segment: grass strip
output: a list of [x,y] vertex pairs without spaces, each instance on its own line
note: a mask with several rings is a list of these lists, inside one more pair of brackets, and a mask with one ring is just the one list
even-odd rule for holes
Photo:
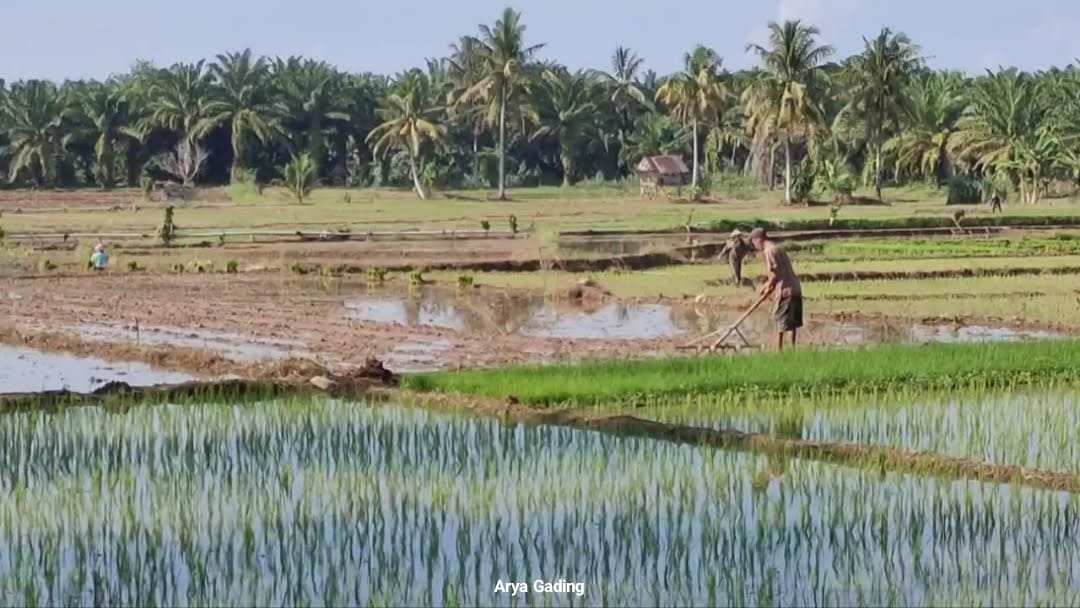
[[661,398],[742,394],[753,396],[792,394],[819,395],[852,392],[871,392],[903,389],[952,390],[971,388],[1005,388],[1037,381],[1080,382],[1080,340],[1073,339],[1023,343],[987,343],[877,346],[846,350],[803,349],[735,356],[683,357],[660,359],[613,361],[589,361],[574,365],[526,366],[486,370],[423,373],[403,377],[403,386],[415,390],[479,395],[537,405],[592,405],[645,404]]
[[[707,229],[711,231],[726,232],[737,228],[744,230],[760,227],[770,230],[859,230],[917,228],[950,228],[955,227],[952,213],[940,215],[874,218],[856,218],[836,219],[831,224],[828,218],[782,220],[767,220],[763,219],[741,220],[720,219],[707,223]],[[1010,227],[1043,226],[1080,226],[1080,216],[1075,215],[1045,216],[1023,215],[991,215],[962,218],[961,223],[964,228],[1006,226]]]

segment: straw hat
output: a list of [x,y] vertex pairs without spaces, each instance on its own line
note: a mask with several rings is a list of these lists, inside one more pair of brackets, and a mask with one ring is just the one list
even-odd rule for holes
[[102,251],[103,247],[103,243],[97,243],[94,247],[94,252],[98,252]]
[[731,232],[730,237],[732,238],[741,237],[743,233],[739,229],[735,229]]

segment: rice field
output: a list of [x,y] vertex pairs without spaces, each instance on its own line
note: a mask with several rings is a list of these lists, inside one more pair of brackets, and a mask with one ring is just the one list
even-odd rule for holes
[[[778,461],[750,455],[546,426],[508,426],[497,421],[322,399],[294,399],[247,406],[215,404],[142,407],[112,414],[96,408],[0,416],[0,481],[8,499],[0,503],[0,603],[26,605],[446,605],[506,606],[653,605],[1077,605],[1080,601],[1080,502],[1069,494],[871,472],[797,460]],[[510,582],[527,586],[525,594],[496,591]],[[538,579],[559,592],[545,593],[535,587]]]
[[1073,390],[976,390],[943,395],[907,392],[858,397],[847,396],[826,400],[793,399],[761,403],[697,403],[680,407],[651,408],[636,415],[671,423],[772,434],[809,440],[873,445],[965,458],[1002,465],[1071,472],[1080,471],[1080,449],[1075,440],[1075,430],[1080,427],[1080,401]]

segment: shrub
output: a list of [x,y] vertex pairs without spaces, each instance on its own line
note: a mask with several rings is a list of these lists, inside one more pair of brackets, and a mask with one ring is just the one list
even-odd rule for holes
[[142,270],[139,266],[137,261],[133,260],[127,263],[127,268],[129,272],[136,272]]
[[457,280],[459,288],[468,288],[472,286],[474,282],[473,276],[465,274],[458,276]]
[[518,219],[515,214],[511,214],[508,219],[509,228],[512,234],[515,235],[518,233]]
[[302,204],[314,189],[317,179],[317,167],[310,155],[305,153],[294,157],[283,169],[283,185],[291,194],[298,204]]
[[422,285],[425,280],[423,276],[423,272],[420,270],[413,270],[409,275],[410,286],[415,286]]
[[382,268],[375,267],[367,268],[367,278],[369,282],[377,282],[379,283],[384,282],[387,274],[387,270]]
[[226,265],[226,274],[238,274],[238,262],[235,260],[229,260]]
[[294,262],[290,267],[290,271],[296,274],[300,275],[304,275],[308,273],[308,271],[303,265],[298,262]]
[[791,190],[792,202],[802,203],[810,201],[815,181],[815,172],[813,168],[806,163],[792,167],[792,181]]
[[948,187],[946,205],[961,205],[978,204],[983,202],[985,187],[982,181],[977,179],[966,176],[953,176],[948,183]]

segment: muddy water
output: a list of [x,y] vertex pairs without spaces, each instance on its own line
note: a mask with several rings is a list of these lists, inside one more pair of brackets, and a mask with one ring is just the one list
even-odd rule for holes
[[[694,304],[683,305],[615,302],[587,308],[548,300],[538,297],[509,296],[486,298],[431,291],[408,297],[366,296],[345,301],[345,316],[356,321],[395,324],[405,327],[432,327],[473,334],[496,333],[542,338],[573,339],[633,340],[690,337],[725,328],[739,316],[736,311],[714,309]],[[809,319],[801,337],[809,343],[848,346],[883,343],[1009,341],[1056,338],[1062,335],[1043,331],[1024,331],[1001,327],[969,326],[955,328],[943,325],[897,324],[893,322],[843,322]],[[746,320],[739,330],[753,344],[772,339],[774,325],[768,314],[757,314]]]
[[166,383],[179,383],[193,380],[192,375],[156,370],[142,363],[111,363],[95,358],[86,358],[40,352],[32,349],[18,347],[0,346],[0,393],[25,392],[66,389],[77,392],[89,392],[110,381],[121,381],[133,386],[143,386]]
[[255,362],[264,360],[281,359],[291,356],[307,354],[303,343],[296,341],[269,339],[224,332],[163,326],[143,326],[136,329],[132,326],[123,326],[84,324],[77,328],[79,334],[86,340],[107,342],[128,341],[151,345],[161,345],[212,350],[238,362]]

